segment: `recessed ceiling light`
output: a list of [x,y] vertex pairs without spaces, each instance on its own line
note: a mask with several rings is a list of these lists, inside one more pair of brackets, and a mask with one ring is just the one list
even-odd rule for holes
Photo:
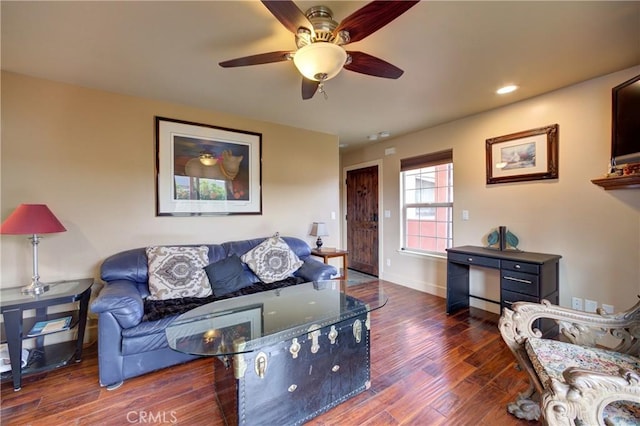
[[378,139],[378,134],[372,134],[367,137],[369,141],[374,141]]
[[379,135],[381,138],[385,138],[390,136],[390,133],[387,131],[383,131],[379,133]]
[[496,91],[497,94],[505,94],[510,93],[518,89],[518,86],[514,85],[508,85],[501,88]]

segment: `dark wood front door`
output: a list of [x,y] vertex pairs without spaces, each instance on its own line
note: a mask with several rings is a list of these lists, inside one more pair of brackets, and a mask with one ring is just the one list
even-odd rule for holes
[[347,245],[349,253],[349,267],[355,270],[373,275],[378,276],[378,165],[370,167],[348,171],[346,180],[347,208]]

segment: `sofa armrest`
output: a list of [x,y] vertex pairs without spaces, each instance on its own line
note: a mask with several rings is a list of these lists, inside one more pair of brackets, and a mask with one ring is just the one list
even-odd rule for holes
[[614,401],[631,401],[640,404],[640,377],[637,372],[621,369],[615,375],[581,369],[576,367],[570,367],[563,371],[563,381],[552,379],[551,390],[542,395],[541,408],[544,412],[546,421],[549,425],[563,425],[574,424],[573,419],[580,419],[583,424],[591,425],[602,424],[603,414],[605,407]]
[[332,276],[337,274],[337,270],[334,266],[325,264],[311,257],[304,258],[304,264],[293,274],[302,278],[308,282],[313,281],[330,280]]
[[614,339],[620,343],[612,350],[637,356],[640,340],[640,302],[628,310],[613,314],[607,314],[602,311],[595,313],[588,313],[554,305],[544,299],[541,303],[517,302],[512,305],[512,309],[504,308],[499,323],[499,328],[503,338],[513,351],[515,347],[522,346],[527,339],[541,337],[543,333],[532,327],[535,321],[542,318],[552,319],[558,323],[560,331],[571,343],[593,347],[602,342],[605,336]]
[[122,328],[130,328],[140,323],[144,312],[143,300],[135,282],[124,280],[118,280],[109,283],[104,286],[95,300],[91,303],[91,311],[98,314],[108,312],[114,316]]

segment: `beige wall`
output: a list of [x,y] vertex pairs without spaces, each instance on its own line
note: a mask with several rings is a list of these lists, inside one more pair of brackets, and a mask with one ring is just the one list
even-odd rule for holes
[[[104,258],[121,250],[153,244],[212,243],[266,236],[278,231],[283,235],[298,236],[311,243],[315,240],[307,235],[313,221],[326,220],[331,235],[325,238],[327,244],[338,245],[339,224],[330,214],[339,210],[339,158],[337,137],[186,106],[104,92],[2,72],[1,185],[1,216],[3,221],[20,203],[46,203],[68,230],[64,233],[46,235],[39,247],[39,269],[43,281],[98,276],[99,264]],[[262,180],[263,214],[242,216],[155,217],[155,161],[154,120],[155,115],[262,133]],[[1,286],[7,287],[27,284],[31,276],[31,247],[25,236],[5,236],[1,237]]]
[[[381,276],[385,279],[445,297],[446,291],[446,263],[445,259],[400,253],[399,166],[401,158],[452,148],[454,156],[454,245],[484,245],[487,232],[500,225],[505,225],[519,237],[522,250],[560,254],[560,304],[570,306],[572,296],[592,299],[619,308],[630,307],[640,290],[640,189],[605,191],[589,182],[605,173],[610,153],[611,88],[639,73],[639,66],[549,93],[529,100],[373,145],[341,156],[341,171],[378,161],[381,168],[381,188],[380,218],[384,210],[390,210],[392,218],[382,219],[380,263]],[[559,123],[559,180],[485,185],[485,139],[548,125]],[[497,299],[499,290],[497,272],[473,268],[472,284],[478,292]],[[384,149],[396,147],[396,155],[384,156]],[[461,221],[461,210],[469,210],[469,221]],[[388,258],[392,266],[385,266]]]

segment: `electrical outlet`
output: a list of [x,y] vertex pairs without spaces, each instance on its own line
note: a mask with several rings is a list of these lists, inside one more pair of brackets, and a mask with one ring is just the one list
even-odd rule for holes
[[574,297],[572,299],[572,307],[574,310],[578,310],[582,311],[583,309],[583,302],[582,298]]
[[602,303],[602,309],[608,314],[613,314],[614,312],[614,306],[612,305]]
[[596,312],[598,305],[597,301],[589,300],[590,299],[585,299],[585,312]]
[[388,258],[386,260],[386,266],[389,267],[391,266],[391,260],[392,259]]

